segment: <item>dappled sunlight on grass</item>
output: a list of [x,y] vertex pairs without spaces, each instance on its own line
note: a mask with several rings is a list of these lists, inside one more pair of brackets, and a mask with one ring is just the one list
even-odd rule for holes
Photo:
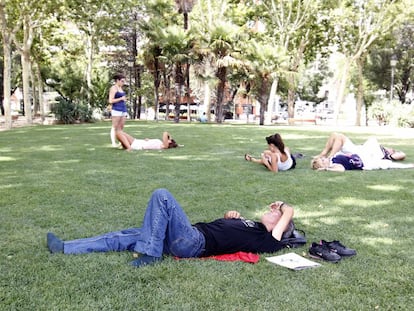
[[383,200],[385,199],[377,200],[369,200],[361,198],[349,197],[340,197],[342,198],[338,198],[335,200],[335,204],[338,204],[346,206],[370,207],[376,206],[380,206],[385,204],[389,204],[393,201],[389,200]]
[[[46,145],[38,147],[35,149],[38,151],[59,151],[63,150],[63,147],[59,145]],[[34,149],[33,147],[32,149]]]
[[13,157],[1,156],[0,156],[0,162],[15,161],[17,160]]
[[54,161],[50,163],[59,164],[67,164],[78,163],[81,161],[77,159],[69,159],[71,160],[67,160],[63,161],[64,160]]
[[384,191],[392,191],[394,192],[402,190],[403,187],[398,185],[371,185],[366,187],[373,190]]
[[[300,217],[305,219],[308,218],[319,218],[331,215],[335,210],[338,211],[339,209],[340,208],[334,209],[330,208],[329,209],[310,211],[300,211]],[[298,216],[295,209],[295,216],[298,217],[299,215]]]
[[393,239],[384,237],[378,237],[374,238],[370,237],[362,237],[361,240],[361,242],[369,245],[375,248],[376,248],[380,247],[378,246],[379,244],[386,245],[391,245],[395,243],[395,242]]
[[367,228],[371,230],[373,230],[377,231],[385,229],[390,227],[390,225],[384,221],[374,221],[376,222],[371,222],[365,226]]
[[0,185],[0,189],[11,189],[19,187],[20,187],[23,185],[20,183],[16,184],[14,184]]

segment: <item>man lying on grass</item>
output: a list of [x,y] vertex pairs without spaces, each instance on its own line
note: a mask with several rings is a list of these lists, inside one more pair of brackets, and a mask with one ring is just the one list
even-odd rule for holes
[[95,252],[124,251],[132,251],[142,254],[139,258],[131,262],[132,266],[138,267],[153,264],[162,260],[163,254],[171,255],[183,258],[200,257],[234,253],[239,251],[257,253],[270,253],[278,251],[286,246],[281,237],[291,237],[294,230],[292,218],[294,213],[293,208],[284,202],[277,201],[269,205],[270,210],[263,215],[260,222],[244,219],[237,210],[225,212],[224,217],[208,223],[199,223],[192,225],[180,205],[169,191],[165,189],[157,189],[153,193],[148,203],[142,226],[105,234],[93,237],[68,241],[62,241],[51,232],[47,233],[47,245],[51,253],[80,254]]

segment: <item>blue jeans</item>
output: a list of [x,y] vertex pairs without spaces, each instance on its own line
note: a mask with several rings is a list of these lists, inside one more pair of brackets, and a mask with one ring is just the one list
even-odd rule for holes
[[112,232],[89,238],[73,240],[64,242],[64,254],[81,254],[93,252],[126,251],[133,251],[151,256],[160,257],[164,254],[168,254],[184,258],[193,257],[197,257],[203,252],[205,245],[205,239],[203,235],[199,230],[192,226],[188,218],[179,204],[168,190],[164,189],[157,189],[153,193],[148,203],[142,226],[139,228],[131,228],[119,231]]

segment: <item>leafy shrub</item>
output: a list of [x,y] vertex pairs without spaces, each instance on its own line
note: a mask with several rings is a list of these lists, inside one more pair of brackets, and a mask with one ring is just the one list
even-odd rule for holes
[[374,101],[369,110],[370,117],[376,120],[379,125],[392,125],[402,127],[414,127],[414,110],[412,105],[401,104],[399,101],[394,101],[390,102],[385,99],[381,99],[383,100]]
[[92,111],[87,104],[77,103],[61,97],[57,99],[57,101],[52,107],[51,111],[55,114],[55,118],[60,122],[67,124],[71,124],[79,122],[89,122],[93,121],[92,116]]

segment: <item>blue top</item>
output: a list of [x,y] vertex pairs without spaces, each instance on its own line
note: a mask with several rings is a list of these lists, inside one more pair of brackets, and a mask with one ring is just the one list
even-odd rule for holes
[[332,163],[340,164],[344,166],[345,170],[362,170],[363,166],[363,163],[360,157],[356,154],[351,154],[353,155],[336,155],[336,156],[332,158]]
[[[123,100],[112,104],[112,110],[120,111],[123,112],[127,112],[126,102]],[[122,91],[123,92],[117,91],[115,94],[114,99],[119,98],[125,96],[126,93]]]

